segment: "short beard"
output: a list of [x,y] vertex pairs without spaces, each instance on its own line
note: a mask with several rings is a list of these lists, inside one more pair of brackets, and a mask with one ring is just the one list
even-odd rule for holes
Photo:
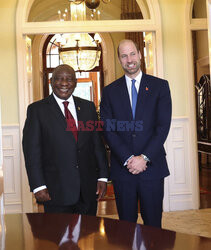
[[124,71],[129,75],[133,75],[137,73],[140,69],[140,65],[139,67],[134,68],[136,69],[128,70],[128,68],[124,68]]

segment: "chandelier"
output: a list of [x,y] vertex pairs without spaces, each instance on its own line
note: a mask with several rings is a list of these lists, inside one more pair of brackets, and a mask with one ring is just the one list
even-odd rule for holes
[[[64,13],[61,12],[61,10],[58,10],[59,20],[62,21],[70,20],[72,21],[87,20],[87,18],[93,20],[98,20],[100,19],[100,15],[101,13],[99,9],[97,9],[100,5],[101,1],[106,4],[110,2],[112,0],[67,0],[70,2],[70,6],[69,11],[67,7],[64,11]],[[86,11],[86,7],[87,7],[89,12],[90,12],[90,15],[87,15]]]
[[95,34],[93,38],[89,33],[78,33],[76,34],[64,34],[61,36],[66,36],[66,42],[65,44],[60,46],[59,50],[59,54],[61,59],[64,64],[67,64],[74,68],[75,71],[87,71],[91,70],[97,66],[99,66],[99,62],[101,54],[101,47],[100,45],[101,39],[98,33]]

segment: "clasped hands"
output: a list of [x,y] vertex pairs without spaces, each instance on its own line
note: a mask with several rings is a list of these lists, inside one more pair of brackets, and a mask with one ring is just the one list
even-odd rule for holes
[[128,160],[127,164],[127,168],[129,172],[135,175],[136,174],[138,174],[146,170],[147,168],[147,161],[144,160],[142,156],[134,156]]

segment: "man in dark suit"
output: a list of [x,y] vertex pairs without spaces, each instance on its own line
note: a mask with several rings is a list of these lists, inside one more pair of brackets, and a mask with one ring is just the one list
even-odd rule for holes
[[[29,105],[27,112],[27,117],[23,131],[23,150],[25,158],[25,163],[31,191],[33,192],[37,201],[43,203],[45,212],[65,212],[95,215],[97,207],[97,200],[103,197],[106,191],[106,185],[108,174],[108,166],[106,156],[105,148],[100,136],[94,125],[97,124],[97,115],[94,103],[71,95],[76,87],[77,82],[74,70],[69,65],[60,65],[54,71],[52,77],[52,84],[53,94],[42,100]],[[85,124],[89,124],[88,128]]]
[[120,219],[136,222],[138,215],[138,199],[140,202],[140,209],[144,224],[161,227],[162,210],[162,206],[164,190],[164,177],[168,176],[169,172],[165,156],[164,143],[168,134],[171,120],[171,99],[169,87],[167,81],[143,73],[140,68],[141,62],[141,54],[137,45],[132,40],[122,40],[118,47],[118,57],[124,71],[125,75],[104,88],[102,96],[100,112],[101,112],[101,118],[104,123],[104,134],[111,151],[111,178],[113,183],[118,213]]

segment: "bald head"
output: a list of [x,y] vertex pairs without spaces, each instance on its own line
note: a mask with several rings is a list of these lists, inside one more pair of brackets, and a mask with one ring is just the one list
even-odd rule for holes
[[121,41],[118,47],[118,54],[119,60],[124,71],[126,75],[132,79],[133,79],[140,73],[141,69],[141,54],[139,49],[136,43],[131,40],[126,39]]
[[120,50],[119,52],[120,48],[120,47],[125,46],[126,46],[131,43],[136,47],[138,53],[140,50],[137,44],[137,43],[129,39],[123,39],[125,40],[121,40],[118,46],[117,50],[118,58],[120,55]]

